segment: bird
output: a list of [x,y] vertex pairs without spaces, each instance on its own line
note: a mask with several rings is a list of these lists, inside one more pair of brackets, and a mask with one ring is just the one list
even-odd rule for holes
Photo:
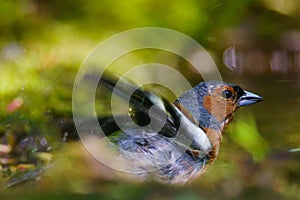
[[111,76],[103,75],[100,79],[99,84],[130,104],[127,113],[113,116],[103,116],[98,118],[99,123],[105,135],[110,142],[114,151],[116,151],[117,159],[125,160],[127,164],[127,171],[132,174],[134,178],[141,181],[152,180],[162,183],[171,184],[182,185],[193,182],[203,176],[216,159],[219,153],[222,136],[228,125],[233,119],[234,114],[239,108],[257,103],[263,100],[261,96],[245,90],[237,85],[225,82],[215,81],[211,81],[201,82],[191,89],[185,92],[174,101],[169,101],[162,95],[155,92],[144,89],[138,86],[132,81],[122,77]]

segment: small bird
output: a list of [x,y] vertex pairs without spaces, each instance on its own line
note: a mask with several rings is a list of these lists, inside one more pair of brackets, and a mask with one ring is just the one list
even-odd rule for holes
[[232,121],[235,111],[240,107],[247,106],[262,101],[262,97],[247,91],[236,85],[224,82],[212,81],[202,82],[184,93],[177,99],[173,102],[170,102],[162,96],[155,93],[140,88],[130,81],[124,78],[120,79],[113,77],[103,76],[100,80],[100,84],[104,86],[125,100],[129,103],[128,115],[122,115],[103,117],[98,119],[102,129],[113,145],[117,152],[118,158],[125,160],[129,163],[128,169],[134,176],[140,180],[156,180],[160,182],[171,184],[183,184],[188,183],[202,176],[213,162],[217,158],[223,134],[228,124]]

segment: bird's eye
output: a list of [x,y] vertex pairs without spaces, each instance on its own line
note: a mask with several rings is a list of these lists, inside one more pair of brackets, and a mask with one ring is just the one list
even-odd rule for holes
[[229,90],[226,90],[222,91],[221,95],[225,98],[229,98],[232,97],[232,92]]

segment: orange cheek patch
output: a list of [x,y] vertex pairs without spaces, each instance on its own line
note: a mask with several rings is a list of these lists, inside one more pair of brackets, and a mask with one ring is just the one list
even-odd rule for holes
[[211,96],[205,96],[203,102],[203,106],[207,109],[210,114],[211,112],[211,107],[212,109],[211,100]]
[[234,103],[232,99],[226,99],[220,95],[222,90],[226,89],[231,90],[233,89],[229,87],[226,87],[222,88],[216,88],[212,96],[205,96],[204,99],[203,105],[211,115],[212,115],[220,122],[224,120],[230,114],[236,109],[236,105]]
[[211,115],[215,118],[220,122],[224,119],[225,113],[226,112],[227,112],[225,107],[226,107],[224,102],[220,101],[222,99],[218,99],[218,97],[205,96],[204,99],[203,105]]

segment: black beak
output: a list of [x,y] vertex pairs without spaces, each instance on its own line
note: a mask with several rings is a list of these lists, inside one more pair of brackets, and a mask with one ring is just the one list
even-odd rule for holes
[[250,92],[247,91],[243,91],[246,92],[240,97],[238,101],[238,105],[239,107],[246,106],[257,103],[262,101],[263,99],[262,97]]

